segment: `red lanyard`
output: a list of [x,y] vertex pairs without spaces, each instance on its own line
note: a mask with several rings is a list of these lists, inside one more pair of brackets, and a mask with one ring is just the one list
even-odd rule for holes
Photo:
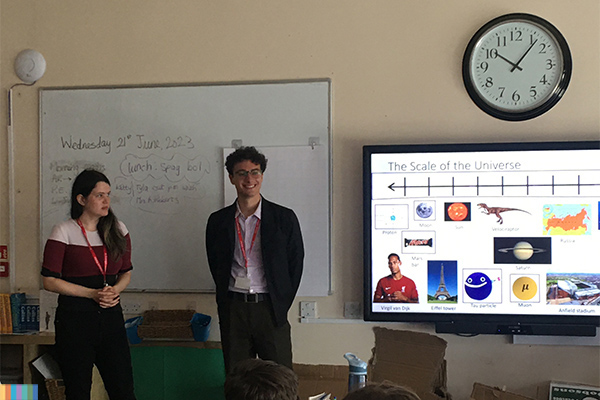
[[103,269],[90,243],[85,229],[83,225],[79,219],[76,220],[81,229],[87,243],[90,252],[98,268],[102,274],[104,279],[104,285],[107,285],[106,279],[107,269],[108,260],[106,247],[103,244],[104,260],[104,267]]
[[[245,263],[245,268],[248,269],[248,259],[245,247],[244,240],[242,236],[239,221],[239,216],[235,218],[236,223],[236,227],[238,238],[242,253]],[[259,228],[260,223],[260,219],[258,219],[255,228],[252,239],[250,248],[247,254],[250,254],[254,245],[255,241]]]

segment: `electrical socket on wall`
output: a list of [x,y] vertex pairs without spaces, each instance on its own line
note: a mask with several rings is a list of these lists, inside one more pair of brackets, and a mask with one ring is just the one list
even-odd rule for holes
[[122,302],[121,305],[123,312],[123,314],[139,314],[142,312],[142,308],[140,303],[134,302]]
[[317,309],[316,302],[314,301],[301,301],[300,304],[300,317],[303,318],[317,318]]
[[350,319],[360,319],[362,316],[362,311],[360,302],[345,302],[344,305],[344,317]]

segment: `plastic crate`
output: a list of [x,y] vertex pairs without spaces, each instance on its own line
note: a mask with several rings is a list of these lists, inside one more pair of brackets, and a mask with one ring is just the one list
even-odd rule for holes
[[144,321],[142,316],[137,317],[131,318],[125,321],[126,334],[130,344],[137,344],[141,343],[142,339],[138,336],[138,326]]
[[203,342],[207,341],[210,332],[211,320],[212,318],[208,315],[203,314],[199,313],[195,313],[191,320],[191,324],[193,335],[195,341]]

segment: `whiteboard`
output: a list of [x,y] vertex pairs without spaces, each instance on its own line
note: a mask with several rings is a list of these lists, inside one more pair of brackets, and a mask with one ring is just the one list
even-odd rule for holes
[[[214,284],[207,264],[204,233],[208,216],[225,205],[225,178],[223,151],[234,144],[253,145],[268,154],[273,148],[265,176],[262,193],[270,200],[293,209],[300,219],[307,255],[299,296],[322,296],[330,293],[330,211],[331,207],[330,106],[330,85],[328,81],[285,82],[159,87],[41,89],[40,96],[41,243],[44,244],[54,224],[69,218],[70,192],[73,178],[83,169],[92,167],[103,171],[111,179],[112,207],[117,217],[125,223],[131,233],[133,272],[129,290],[172,292],[214,292]],[[313,201],[314,182],[318,182],[319,192],[326,195],[317,202]],[[316,225],[313,214],[322,216]],[[325,231],[327,236],[315,234]],[[287,166],[296,166],[289,172]]]
[[[328,246],[330,236],[329,227],[329,214],[323,205],[329,202],[329,183],[327,167],[327,149],[323,146],[301,146],[287,147],[261,147],[257,148],[266,156],[268,161],[261,187],[261,194],[268,200],[277,198],[276,202],[294,210],[299,220],[304,242],[305,251],[304,268],[301,285],[299,292],[305,296],[318,296],[330,292],[328,272],[323,270],[322,265],[328,265],[330,252]],[[230,205],[236,200],[237,192],[226,175],[224,181],[225,205]],[[223,157],[226,158],[234,149],[224,149]]]

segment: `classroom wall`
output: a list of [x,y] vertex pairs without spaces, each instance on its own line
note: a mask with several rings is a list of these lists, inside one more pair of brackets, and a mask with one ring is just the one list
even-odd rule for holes
[[[305,298],[297,300],[316,300],[320,318],[343,319],[344,301],[362,301],[362,224],[361,149],[364,144],[385,144],[541,140],[591,140],[600,138],[600,2],[596,0],[507,0],[500,2],[473,0],[377,0],[231,1],[177,0],[82,1],[0,0],[0,84],[2,88],[0,125],[7,126],[7,90],[19,81],[12,69],[17,52],[27,48],[37,49],[47,60],[47,73],[34,87],[14,87],[14,144],[9,149],[7,129],[0,130],[0,245],[10,240],[9,173],[14,174],[15,234],[13,278],[0,278],[0,291],[19,290],[35,294],[40,286],[38,89],[42,87],[143,85],[318,78],[332,79],[333,208],[332,257],[333,295],[325,298]],[[564,33],[572,52],[575,71],[565,97],[550,112],[530,122],[505,122],[488,117],[473,104],[464,89],[461,76],[462,54],[472,34],[489,19],[511,12],[530,12],[550,20]],[[598,347],[513,345],[509,336],[483,336],[467,338],[441,334],[447,342],[448,388],[457,400],[467,398],[475,380],[533,396],[552,379],[600,385],[600,351]],[[295,362],[304,363],[345,364],[342,354],[350,350],[366,361],[373,345],[372,323],[299,324],[297,302],[290,312]],[[212,295],[124,294],[124,301],[140,302],[144,308],[191,308],[215,316],[216,309]],[[431,325],[386,324],[395,329],[413,329],[433,333]],[[10,151],[14,157],[14,169],[9,169]],[[218,339],[216,323],[210,338]]]

